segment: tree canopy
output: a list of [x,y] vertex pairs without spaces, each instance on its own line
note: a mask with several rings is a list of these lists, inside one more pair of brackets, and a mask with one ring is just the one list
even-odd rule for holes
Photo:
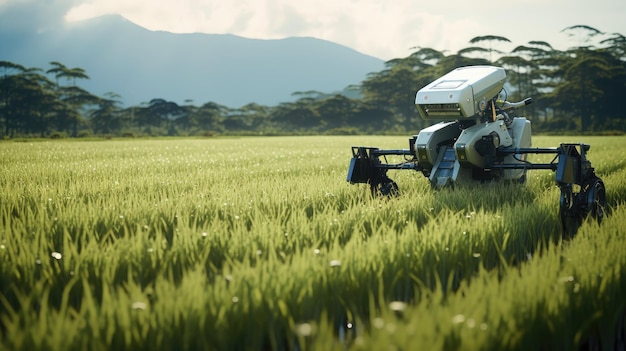
[[90,79],[86,71],[80,67],[70,68],[57,61],[50,62],[49,70],[25,67],[17,63],[0,61],[0,131],[4,138],[35,136],[39,137],[100,135],[106,136],[159,135],[271,134],[299,134],[414,133],[426,126],[426,122],[419,119],[414,103],[415,93],[422,87],[454,68],[471,65],[496,65],[507,69],[509,100],[520,100],[532,96],[535,102],[522,112],[533,122],[533,129],[541,131],[626,132],[626,117],[619,105],[626,90],[626,37],[618,33],[605,33],[589,26],[575,25],[561,31],[572,38],[576,45],[561,52],[545,41],[533,41],[515,46],[507,53],[503,46],[512,44],[508,38],[494,35],[477,36],[469,41],[471,45],[453,54],[417,46],[410,56],[388,60],[383,71],[370,73],[364,81],[349,87],[358,97],[312,91],[294,92],[295,101],[282,103],[277,106],[264,106],[253,103],[237,108],[223,106],[216,102],[207,102],[197,107],[188,101],[181,105],[160,96],[138,106],[123,107],[123,97],[111,92],[99,97],[79,87],[81,80]]

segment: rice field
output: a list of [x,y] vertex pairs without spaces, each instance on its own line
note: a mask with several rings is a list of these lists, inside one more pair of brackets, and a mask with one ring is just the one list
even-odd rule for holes
[[[490,184],[433,191],[427,179],[413,171],[388,172],[401,188],[399,198],[373,199],[365,185],[348,185],[346,177],[352,145],[368,145],[391,149],[408,147],[407,138],[387,136],[314,136],[290,137],[88,141],[0,142],[0,350],[346,350],[446,350],[613,349],[625,346],[626,274],[626,137],[534,137],[533,146],[556,146],[562,142],[584,142],[592,145],[588,157],[606,186],[609,215],[601,224],[586,220],[573,240],[562,240],[558,213],[559,191],[551,171],[529,171],[527,185]],[[547,156],[530,156],[532,162]]]

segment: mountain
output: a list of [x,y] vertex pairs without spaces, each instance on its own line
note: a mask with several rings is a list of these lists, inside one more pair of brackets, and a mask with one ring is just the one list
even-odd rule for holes
[[57,61],[70,68],[78,67],[85,70],[90,80],[78,80],[78,85],[97,95],[113,92],[119,94],[125,106],[138,105],[158,97],[181,104],[190,99],[196,105],[213,102],[231,107],[239,107],[252,102],[270,106],[293,100],[292,93],[300,91],[317,91],[325,93],[340,91],[352,84],[360,84],[369,73],[380,71],[384,68],[383,60],[362,54],[352,49],[324,40],[303,37],[274,40],[251,39],[225,34],[179,34],[145,29],[117,15],[108,15],[78,22],[62,23],[48,29],[0,27],[0,60],[13,62],[27,67],[50,68],[50,61]]

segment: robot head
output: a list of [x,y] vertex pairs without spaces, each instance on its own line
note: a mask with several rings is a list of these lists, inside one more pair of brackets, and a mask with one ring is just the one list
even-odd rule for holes
[[426,120],[455,120],[475,118],[477,114],[485,110],[492,99],[497,96],[502,89],[506,80],[506,74],[503,68],[491,66],[469,66],[456,69],[439,78],[418,91],[415,100],[420,116]]

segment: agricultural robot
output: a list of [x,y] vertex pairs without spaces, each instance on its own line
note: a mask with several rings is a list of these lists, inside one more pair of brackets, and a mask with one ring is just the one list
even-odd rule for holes
[[[389,170],[416,170],[429,179],[433,189],[473,182],[507,181],[525,183],[527,171],[539,169],[550,170],[556,172],[556,182],[560,189],[560,219],[564,233],[573,234],[588,214],[599,221],[603,218],[606,204],[604,183],[595,173],[586,155],[591,145],[566,143],[554,148],[531,148],[531,122],[524,117],[512,117],[506,112],[532,103],[531,97],[519,102],[506,102],[506,74],[503,68],[491,66],[469,66],[455,69],[429,84],[417,92],[415,102],[419,114],[424,120],[438,122],[424,129],[409,139],[409,149],[386,150],[375,147],[354,146],[346,180],[351,183],[367,183],[374,195],[390,196],[398,194],[398,185],[386,175]],[[550,163],[532,163],[527,160],[527,154],[555,154]],[[392,164],[386,160],[389,155],[403,156],[402,162]]]

